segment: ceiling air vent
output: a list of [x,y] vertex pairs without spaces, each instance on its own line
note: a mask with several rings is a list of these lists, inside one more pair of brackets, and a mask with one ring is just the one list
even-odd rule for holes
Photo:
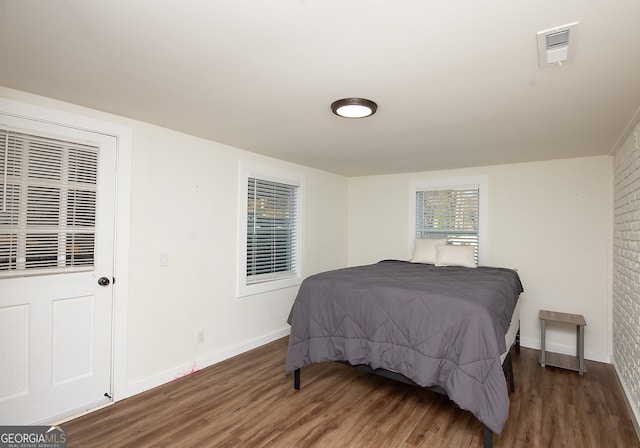
[[579,22],[576,22],[565,25],[544,31],[537,32],[539,64],[542,68],[554,65],[562,65],[562,63],[572,60],[573,58],[576,40],[576,29]]

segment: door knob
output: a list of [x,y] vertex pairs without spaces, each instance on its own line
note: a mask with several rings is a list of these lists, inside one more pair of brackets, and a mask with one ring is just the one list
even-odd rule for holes
[[109,278],[105,277],[100,277],[98,280],[98,284],[101,286],[107,286],[111,283],[110,282]]

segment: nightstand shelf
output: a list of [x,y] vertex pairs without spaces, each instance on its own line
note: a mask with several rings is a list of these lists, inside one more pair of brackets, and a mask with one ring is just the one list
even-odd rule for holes
[[[539,314],[539,318],[541,322],[541,344],[540,363],[542,367],[549,366],[557,367],[570,370],[578,371],[580,375],[586,373],[584,358],[584,329],[586,322],[583,315],[578,314],[564,313],[544,310],[540,310]],[[572,356],[555,353],[547,353],[545,343],[546,321],[564,323],[576,326],[576,357]]]

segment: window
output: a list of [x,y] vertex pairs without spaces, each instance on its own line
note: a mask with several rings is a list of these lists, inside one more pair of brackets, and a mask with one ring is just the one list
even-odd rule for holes
[[478,261],[481,235],[480,228],[481,203],[480,198],[480,184],[462,186],[440,186],[417,188],[415,192],[416,215],[415,224],[415,238],[436,239],[446,239],[448,245],[474,245],[476,262]]
[[0,277],[74,271],[90,269],[94,263],[95,217],[98,147],[85,143],[67,141],[0,128]]
[[242,269],[239,295],[247,295],[299,284],[301,278],[300,259],[300,183],[247,173],[243,178],[247,181],[244,187],[246,194],[243,221],[246,225],[244,243],[241,247]]

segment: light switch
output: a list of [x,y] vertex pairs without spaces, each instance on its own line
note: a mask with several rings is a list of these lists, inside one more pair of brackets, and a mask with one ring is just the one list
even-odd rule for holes
[[159,266],[162,267],[167,267],[169,263],[168,258],[168,253],[164,252],[162,253],[160,253],[160,257]]

